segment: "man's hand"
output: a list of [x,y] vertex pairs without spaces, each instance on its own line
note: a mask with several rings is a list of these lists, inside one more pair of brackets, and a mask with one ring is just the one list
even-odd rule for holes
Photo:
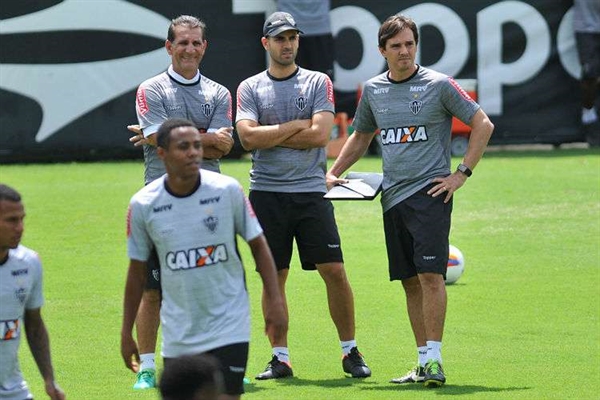
[[156,139],[154,134],[150,135],[148,138],[144,138],[143,133],[139,125],[136,124],[132,125],[127,125],[127,129],[136,134],[128,139],[136,148],[145,144],[150,145],[156,147]]
[[54,381],[49,381],[45,382],[45,390],[50,399],[55,400],[65,400],[66,398],[65,394],[62,390],[58,385],[56,385]]
[[327,190],[331,190],[334,186],[344,183],[348,183],[347,179],[338,178],[338,177],[330,173],[326,173],[326,182]]
[[446,193],[444,203],[448,203],[452,197],[455,191],[456,191],[463,186],[467,178],[462,172],[455,171],[455,172],[446,177],[437,177],[432,180],[432,183],[437,184],[426,193],[432,197],[436,197],[445,193]]
[[140,360],[138,348],[136,343],[131,334],[121,334],[121,354],[127,368],[131,370],[136,373],[138,372]]
[[202,138],[204,154],[204,158],[209,159],[219,159],[228,154],[232,149],[234,142],[232,135],[233,131],[233,127],[220,127],[217,131],[209,133],[202,133]]
[[213,146],[224,154],[222,155],[227,155],[231,150],[233,146],[234,142],[232,135],[233,135],[233,127],[222,127],[212,134],[216,140]]

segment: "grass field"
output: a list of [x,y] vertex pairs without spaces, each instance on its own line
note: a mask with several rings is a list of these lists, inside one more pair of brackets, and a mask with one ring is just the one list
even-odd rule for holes
[[[343,243],[347,270],[355,294],[358,344],[374,374],[364,381],[345,378],[342,372],[338,339],[327,312],[324,285],[316,273],[302,272],[295,260],[287,286],[290,309],[290,350],[296,377],[290,380],[261,382],[252,379],[271,357],[267,339],[262,334],[259,275],[249,273],[248,283],[253,309],[253,331],[245,399],[403,399],[454,396],[477,399],[598,399],[600,389],[600,152],[584,149],[546,151],[489,152],[464,187],[456,194],[451,242],[465,254],[466,266],[464,277],[448,288],[449,303],[443,353],[448,385],[436,390],[390,384],[387,380],[407,371],[417,359],[400,283],[389,283],[379,202],[335,202],[336,212]],[[27,213],[24,244],[40,252],[44,266],[46,303],[43,313],[49,328],[57,379],[71,400],[158,399],[156,391],[134,392],[131,388],[135,376],[124,368],[119,351],[122,298],[126,272],[125,217],[129,197],[142,185],[142,162],[108,163],[0,166],[0,181],[15,186],[23,195]],[[21,347],[21,366],[37,399],[46,398],[39,375],[26,344]],[[221,169],[248,187],[249,160],[225,161]],[[351,169],[357,171],[380,171],[380,159],[364,158]],[[246,244],[240,244],[248,272],[254,270]]]

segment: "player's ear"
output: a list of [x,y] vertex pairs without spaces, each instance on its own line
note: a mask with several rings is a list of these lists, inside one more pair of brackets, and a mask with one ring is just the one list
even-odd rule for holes
[[161,160],[164,160],[166,151],[163,147],[157,146],[157,154]]
[[172,55],[172,44],[169,40],[165,40],[165,47],[169,55]]

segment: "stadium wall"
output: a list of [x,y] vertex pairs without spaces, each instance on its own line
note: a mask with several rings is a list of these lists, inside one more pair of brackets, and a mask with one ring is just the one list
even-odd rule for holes
[[[234,96],[237,86],[243,79],[264,69],[267,60],[259,41],[264,16],[275,9],[274,0],[65,0],[27,1],[7,0],[0,9],[0,163],[104,159],[141,157],[141,151],[130,146],[126,124],[135,123],[135,90],[142,81],[164,70],[170,62],[163,45],[170,19],[180,14],[196,14],[207,22],[209,46],[201,68],[204,74],[228,87]],[[377,50],[377,31],[381,22],[391,14],[402,12],[413,17],[422,29],[418,62],[460,79],[477,79],[479,102],[497,125],[492,144],[542,143],[557,144],[584,140],[578,126],[579,108],[579,68],[572,30],[572,2],[563,0],[497,1],[480,0],[414,1],[332,0],[331,16],[336,43],[335,87],[338,110],[353,115],[356,103],[356,93],[360,83],[384,70],[384,61]],[[232,156],[242,153],[238,144]]]

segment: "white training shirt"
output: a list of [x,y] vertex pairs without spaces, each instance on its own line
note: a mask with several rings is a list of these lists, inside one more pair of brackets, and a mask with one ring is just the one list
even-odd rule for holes
[[36,309],[42,307],[44,300],[42,290],[42,267],[37,253],[21,245],[15,249],[9,249],[9,255],[7,261],[0,266],[0,400],[20,400],[32,398],[19,366],[18,353],[21,337],[25,335],[23,323],[24,314],[26,309]]
[[250,340],[250,318],[249,303],[244,270],[236,244],[236,235],[240,234],[247,242],[262,234],[262,229],[239,183],[233,178],[210,171],[201,170],[201,184],[192,194],[185,197],[178,197],[169,192],[165,185],[165,176],[157,179],[140,190],[131,199],[128,216],[128,254],[130,259],[145,261],[155,245],[160,262],[162,290],[161,321],[163,331],[162,357],[176,357],[184,354],[199,353],[220,347]]

